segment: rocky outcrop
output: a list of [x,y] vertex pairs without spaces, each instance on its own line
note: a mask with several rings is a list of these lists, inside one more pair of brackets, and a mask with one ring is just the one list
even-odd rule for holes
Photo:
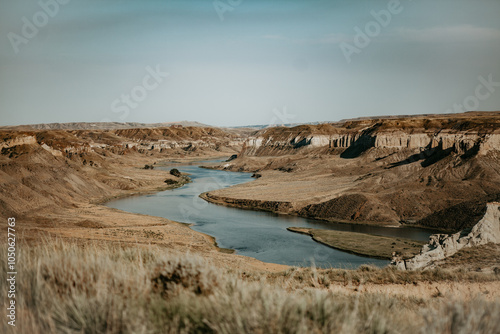
[[358,121],[350,121],[326,124],[297,126],[292,128],[276,127],[263,129],[247,140],[242,151],[245,155],[272,155],[289,154],[293,152],[302,152],[307,153],[314,149],[339,149],[350,150],[346,156],[347,158],[370,148],[409,149],[421,150],[438,149],[452,151],[460,155],[475,153],[485,154],[492,150],[500,150],[500,120],[498,113],[484,113],[479,115],[472,114],[450,115],[446,117],[434,115],[428,119],[419,117],[413,118],[388,118]]
[[55,156],[63,156],[63,153],[61,151],[53,149],[53,148],[42,142],[41,147],[50,153]]
[[0,150],[4,148],[8,148],[20,145],[27,145],[36,144],[37,142],[35,136],[27,135],[21,135],[11,138],[5,138],[5,140],[4,141],[0,143]]
[[348,134],[342,135],[321,135],[297,136],[292,134],[287,138],[276,138],[272,136],[267,138],[263,137],[257,137],[249,138],[245,143],[244,154],[249,155],[264,155],[281,154],[289,152],[290,150],[320,148],[324,147],[329,148],[347,148],[354,144],[358,140],[360,136]]
[[234,152],[241,149],[244,139],[235,134],[216,128],[201,128],[183,127],[179,128],[146,128],[111,130],[102,130],[48,131],[44,130],[38,131],[25,131],[21,132],[11,131],[0,131],[0,150],[3,154],[13,148],[24,145],[39,146],[53,155],[59,157],[65,156],[69,158],[82,153],[93,153],[105,151],[122,152],[129,150],[134,150],[140,153],[170,153],[176,151],[192,152],[199,149],[217,151]]
[[401,269],[412,270],[416,269],[433,267],[436,262],[444,259],[456,253],[463,248],[487,244],[488,243],[500,243],[500,203],[496,202],[492,203],[488,203],[485,215],[474,227],[451,235],[445,234],[435,234],[430,237],[430,242],[423,247],[420,254],[410,259],[402,259],[398,256],[394,257],[391,264]]
[[460,134],[446,133],[433,134],[427,133],[410,134],[399,131],[389,133],[378,133],[374,134],[352,133],[328,135],[311,135],[304,137],[291,135],[286,139],[277,139],[271,136],[267,138],[261,137],[251,138],[246,141],[244,153],[247,155],[267,155],[289,153],[294,150],[303,149],[325,148],[330,149],[341,148],[345,149],[357,146],[361,146],[366,149],[371,147],[375,148],[420,149],[433,149],[438,148],[444,150],[450,150],[459,154],[466,154],[472,151],[476,153],[485,154],[489,151],[494,150],[500,150],[500,135],[496,134],[484,135],[476,133],[458,133]]

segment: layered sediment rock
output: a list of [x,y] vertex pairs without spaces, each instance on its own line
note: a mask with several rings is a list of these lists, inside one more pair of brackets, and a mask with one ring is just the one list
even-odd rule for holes
[[36,144],[37,142],[36,138],[35,136],[27,135],[22,135],[22,134],[18,136],[12,136],[12,138],[4,138],[4,141],[0,143],[0,150],[6,148],[8,148],[20,145],[25,145]]
[[434,266],[436,262],[444,259],[456,253],[460,250],[464,248],[487,244],[488,243],[500,243],[500,203],[488,203],[486,212],[484,216],[475,226],[470,229],[464,230],[454,234],[435,234],[430,237],[430,242],[423,247],[420,254],[410,259],[402,259],[398,256],[394,257],[391,264],[401,269],[411,270],[430,267]]
[[346,149],[355,146],[361,146],[366,149],[371,148],[422,149],[433,149],[438,148],[444,150],[451,150],[456,153],[461,154],[465,154],[473,150],[476,153],[485,154],[491,150],[500,150],[500,134],[460,133],[415,133],[411,134],[400,131],[386,133],[373,133],[367,134],[361,133],[349,133],[343,134],[321,135],[295,136],[292,134],[287,138],[277,138],[273,136],[251,138],[246,141],[243,153],[247,155],[263,155],[286,154],[293,150],[300,149],[304,150],[318,148],[325,148],[330,149],[341,148]]
[[500,150],[500,122],[499,113],[470,113],[451,115],[429,115],[425,117],[407,117],[355,120],[336,123],[313,125],[303,125],[292,128],[278,127],[268,128],[260,131],[247,140],[242,153],[249,155],[268,155],[287,154],[298,150],[306,153],[313,149],[351,149],[355,147],[364,149],[375,148],[418,149],[431,149],[438,148],[464,154],[472,152],[485,154],[490,150]]
[[10,149],[23,145],[38,146],[55,156],[71,156],[75,154],[96,152],[96,150],[110,150],[121,151],[133,149],[142,152],[169,152],[173,150],[194,151],[198,149],[205,149],[219,151],[225,148],[236,150],[240,149],[243,143],[242,138],[219,129],[207,128],[186,128],[170,128],[105,130],[49,131],[26,131],[22,132],[10,131],[4,131],[0,133],[0,151],[5,152]]

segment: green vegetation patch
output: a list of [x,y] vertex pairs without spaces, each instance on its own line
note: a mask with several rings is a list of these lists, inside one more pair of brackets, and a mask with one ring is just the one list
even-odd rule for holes
[[351,253],[376,258],[387,259],[391,259],[393,252],[400,254],[405,258],[409,258],[420,252],[425,242],[393,237],[379,236],[361,233],[340,231],[291,227],[287,230],[294,232],[309,235],[316,241],[331,247],[337,249]]

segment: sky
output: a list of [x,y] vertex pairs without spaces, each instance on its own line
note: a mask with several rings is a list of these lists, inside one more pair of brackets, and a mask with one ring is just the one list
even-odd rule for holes
[[500,110],[500,1],[496,0],[355,0],[103,0],[0,0],[0,125],[11,125],[62,122],[170,122],[188,120],[218,126],[232,126],[333,121],[364,116],[458,112],[462,110]]

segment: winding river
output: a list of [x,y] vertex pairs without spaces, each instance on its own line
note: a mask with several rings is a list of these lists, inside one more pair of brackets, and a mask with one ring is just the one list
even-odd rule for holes
[[[422,229],[405,227],[401,228],[379,227],[360,225],[338,224],[292,216],[233,208],[208,203],[198,197],[200,193],[252,181],[250,174],[215,170],[200,168],[201,161],[196,164],[174,166],[183,172],[189,173],[192,182],[180,188],[159,192],[155,194],[138,196],[114,200],[105,205],[125,211],[163,217],[175,221],[193,224],[192,229],[215,237],[219,247],[234,249],[237,254],[253,257],[264,262],[301,266],[309,266],[313,264],[319,267],[353,268],[363,264],[386,265],[390,261],[363,257],[343,252],[315,242],[310,236],[293,233],[286,230],[287,227],[303,227],[351,231],[390,236],[395,236],[426,241],[432,232]],[[163,169],[173,168],[169,167],[157,167]]]

